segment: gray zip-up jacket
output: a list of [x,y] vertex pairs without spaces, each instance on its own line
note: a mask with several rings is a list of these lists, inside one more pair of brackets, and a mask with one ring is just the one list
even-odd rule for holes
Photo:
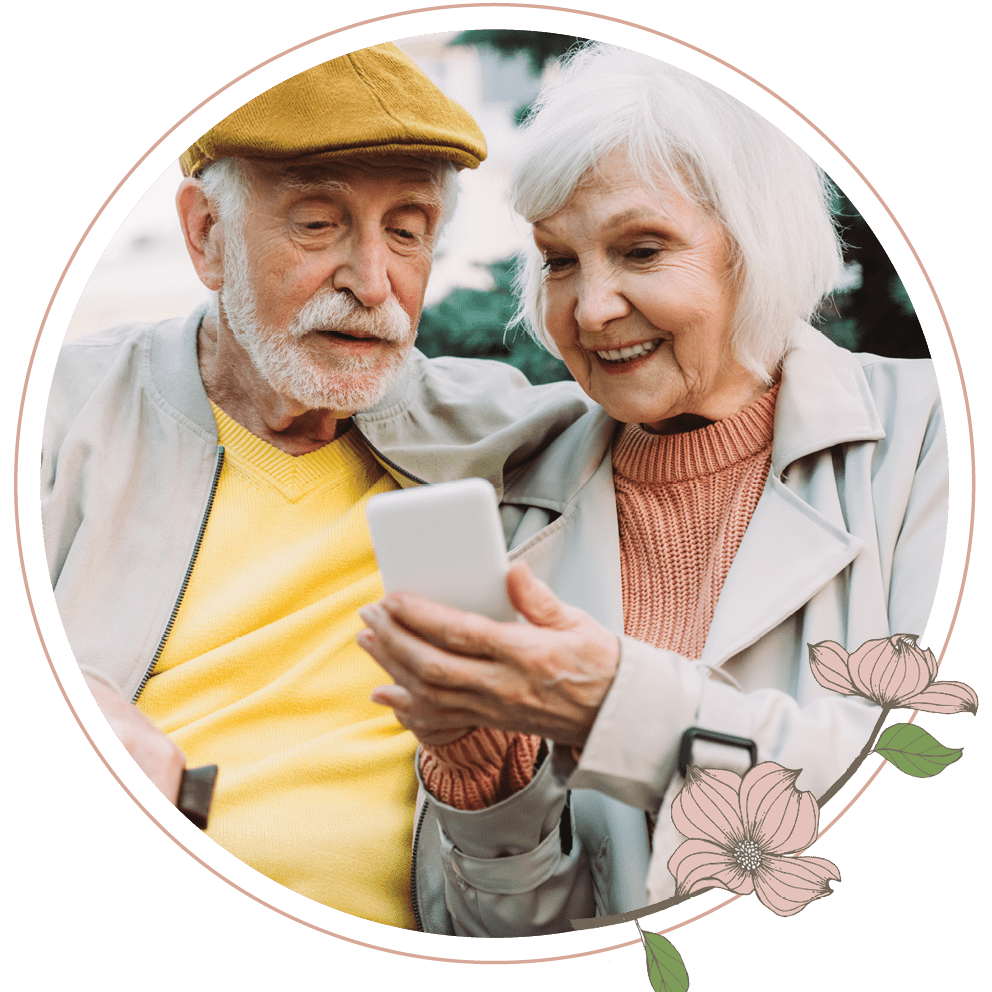
[[[223,459],[213,415],[197,367],[197,332],[205,311],[201,308],[186,319],[147,325],[126,325],[66,344],[57,363],[47,411],[42,457],[42,501],[44,538],[56,600],[67,637],[81,668],[113,684],[126,698],[137,698],[168,635],[200,544]],[[533,388],[519,372],[501,363],[459,359],[428,360],[416,351],[383,402],[353,418],[373,453],[402,486],[477,476],[490,480],[499,494],[542,448],[592,406],[573,382]],[[425,929],[454,932],[444,906],[435,825],[417,814],[428,853],[414,856],[419,877],[414,906]]]

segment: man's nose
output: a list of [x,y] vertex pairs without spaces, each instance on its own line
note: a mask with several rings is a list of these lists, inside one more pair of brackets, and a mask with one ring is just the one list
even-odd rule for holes
[[386,303],[391,293],[391,285],[389,277],[389,251],[380,231],[368,231],[354,230],[342,248],[343,254],[331,277],[332,287],[338,291],[348,291],[364,306],[370,308]]

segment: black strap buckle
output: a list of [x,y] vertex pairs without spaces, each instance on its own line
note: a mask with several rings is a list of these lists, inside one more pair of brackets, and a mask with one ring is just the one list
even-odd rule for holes
[[757,763],[757,745],[753,740],[694,727],[686,730],[682,736],[679,751],[679,761],[678,765],[680,774],[685,777],[688,766],[693,763],[692,758],[693,743],[697,739],[748,750],[750,755],[750,767],[753,768]]

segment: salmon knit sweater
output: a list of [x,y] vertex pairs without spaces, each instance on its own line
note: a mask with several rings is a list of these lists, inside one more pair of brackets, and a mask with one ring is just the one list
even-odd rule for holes
[[[624,627],[626,635],[692,659],[700,659],[719,594],[765,484],[770,465],[775,405],[779,388],[777,384],[736,415],[684,434],[656,435],[633,423],[622,427],[613,445],[613,466],[619,526]],[[425,785],[439,800],[462,810],[482,809],[509,796],[531,780],[540,744],[539,737],[478,728],[454,743],[422,749],[421,772]]]

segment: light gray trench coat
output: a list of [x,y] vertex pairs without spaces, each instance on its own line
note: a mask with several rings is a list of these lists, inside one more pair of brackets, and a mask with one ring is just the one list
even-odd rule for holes
[[[459,934],[505,936],[569,929],[571,919],[635,910],[676,894],[667,862],[682,838],[670,822],[670,802],[684,781],[675,767],[683,731],[697,727],[752,739],[759,757],[802,771],[796,786],[819,797],[840,777],[866,743],[880,711],[864,700],[827,691],[811,676],[806,645],[830,639],[853,650],[866,640],[901,633],[922,634],[934,599],[945,541],[948,464],[939,393],[930,363],[850,354],[807,326],[785,359],[775,418],[771,472],[718,600],[702,659],[698,663],[623,637],[620,666],[577,765],[567,749],[555,750],[526,789],[488,810],[465,813],[429,800],[438,817],[447,902]],[[617,424],[597,409],[579,420],[506,490],[503,512],[512,558],[525,560],[566,601],[586,610],[614,632],[623,633],[618,531],[610,453]],[[743,771],[748,755],[736,747],[696,744],[694,763]],[[582,849],[564,854],[558,826],[569,788],[573,829]],[[658,819],[651,839],[644,814]]]

